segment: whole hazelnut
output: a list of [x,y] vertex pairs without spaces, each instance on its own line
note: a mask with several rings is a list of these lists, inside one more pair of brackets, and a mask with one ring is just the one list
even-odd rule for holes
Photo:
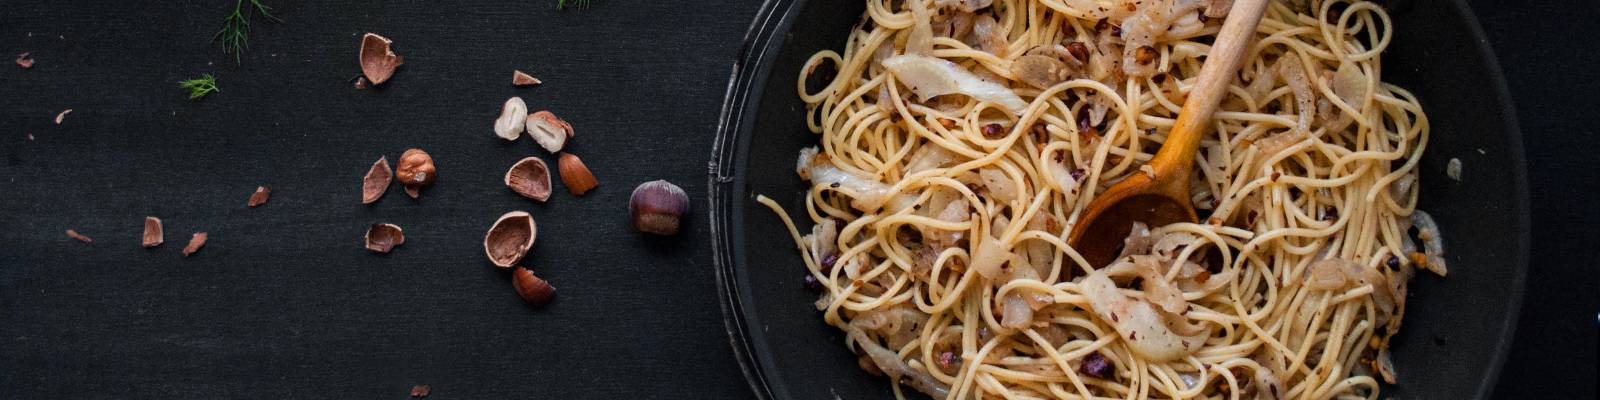
[[407,193],[415,199],[417,189],[433,184],[436,179],[436,168],[430,156],[424,150],[412,148],[404,152],[398,161],[395,173],[398,181],[408,189]]
[[529,269],[519,266],[512,271],[512,283],[513,287],[520,297],[524,299],[530,306],[542,306],[550,302],[555,295],[555,288],[546,281],[534,275]]
[[674,235],[678,233],[682,216],[689,211],[689,201],[683,189],[665,180],[658,180],[640,184],[632,193],[629,205],[631,217],[636,228],[643,232],[666,236]]

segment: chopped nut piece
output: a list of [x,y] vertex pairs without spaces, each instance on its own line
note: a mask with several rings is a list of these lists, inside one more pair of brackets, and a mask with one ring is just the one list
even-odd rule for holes
[[396,225],[385,223],[371,224],[365,236],[366,248],[372,252],[381,253],[388,253],[396,246],[403,244],[405,240],[402,229]]
[[528,116],[526,120],[526,129],[529,136],[548,152],[555,153],[560,152],[566,141],[574,136],[574,131],[569,123],[549,112],[542,110]]
[[484,240],[485,251],[490,260],[497,266],[501,268],[509,268],[513,266],[523,258],[534,243],[537,233],[536,224],[529,213],[521,211],[513,211],[502,215],[489,230]]
[[31,68],[34,64],[34,60],[30,58],[30,52],[24,52],[20,53],[15,61],[21,68],[26,69]]
[[70,229],[66,230],[66,235],[71,238],[85,243],[91,243],[92,239],[77,232],[77,231]]
[[555,288],[546,281],[536,276],[528,269],[524,267],[517,267],[512,273],[512,283],[516,292],[531,306],[542,306],[549,303],[555,295]]
[[383,83],[391,77],[397,67],[403,64],[403,57],[396,55],[391,48],[392,41],[382,36],[372,33],[368,33],[363,36],[361,49],[359,53],[360,63],[363,73],[372,85],[378,85]]
[[193,234],[192,238],[183,250],[184,257],[190,256],[199,250],[206,242],[208,238],[208,234],[205,232],[198,232]]
[[525,197],[542,202],[547,201],[551,191],[551,183],[549,170],[547,164],[541,159],[537,157],[527,157],[514,164],[507,172],[504,179],[506,186],[510,188],[515,192]]
[[159,218],[151,216],[146,218],[144,225],[144,230],[142,238],[142,243],[143,247],[150,248],[158,246],[164,243],[164,234],[162,222]]
[[519,97],[512,97],[505,102],[502,108],[502,113],[495,121],[494,128],[496,135],[508,141],[513,141],[517,139],[524,130],[524,125],[528,116],[526,103]]
[[363,179],[363,204],[370,204],[378,200],[386,191],[393,176],[392,171],[385,157],[381,157],[373,165]]
[[528,86],[540,84],[543,82],[520,70],[514,70],[513,78],[512,82],[514,86]]
[[73,111],[72,109],[65,109],[56,116],[54,120],[55,124],[59,125],[62,123],[65,116]]
[[264,204],[268,201],[271,191],[270,186],[258,186],[255,192],[248,198],[247,205],[250,207],[255,207]]
[[431,391],[429,385],[416,385],[411,388],[410,396],[418,398],[424,398],[428,396]]
[[577,196],[581,196],[598,185],[594,176],[582,161],[576,156],[569,153],[563,153],[558,161],[558,167],[562,180],[570,192]]

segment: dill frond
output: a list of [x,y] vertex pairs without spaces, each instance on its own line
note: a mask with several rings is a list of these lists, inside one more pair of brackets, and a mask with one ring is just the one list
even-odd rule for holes
[[269,13],[270,8],[258,0],[249,0],[249,6],[246,5],[246,0],[235,0],[235,6],[230,14],[224,18],[223,26],[214,36],[213,41],[220,41],[224,52],[235,55],[236,63],[241,61],[242,53],[247,50],[250,24],[249,18],[252,10],[267,18],[281,22],[281,20]]
[[591,0],[558,0],[557,7],[558,11],[562,9],[567,5],[569,1],[571,2],[573,7],[579,9],[587,8]]
[[217,86],[216,79],[213,75],[208,73],[203,75],[199,78],[180,81],[179,86],[190,91],[189,98],[192,100],[196,100],[206,96],[214,92],[220,92],[220,88]]

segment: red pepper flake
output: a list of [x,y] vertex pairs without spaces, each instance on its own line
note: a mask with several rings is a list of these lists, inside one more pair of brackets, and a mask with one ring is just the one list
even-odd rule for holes
[[1207,282],[1211,276],[1210,272],[1206,270],[1201,270],[1194,278],[1195,282],[1202,284]]
[[71,238],[85,243],[91,243],[92,239],[84,235],[83,235],[72,229],[66,230],[66,235]]
[[18,54],[17,58],[15,61],[17,65],[24,69],[29,69],[33,66],[35,61],[30,57],[30,52],[25,52]]
[[960,365],[961,360],[957,357],[953,351],[946,351],[940,353],[937,360],[937,363],[940,368],[944,370],[952,370]]
[[54,119],[55,124],[60,125],[63,121],[64,117],[69,113],[73,111],[72,109],[66,109],[60,112]]
[[1005,133],[1003,128],[1004,127],[997,123],[992,123],[984,126],[983,131],[984,138],[995,139],[1002,137]]
[[247,205],[250,207],[256,207],[267,202],[271,193],[271,188],[268,186],[258,186],[255,192],[248,198]]
[[1101,379],[1106,379],[1111,377],[1112,371],[1110,364],[1103,355],[1096,353],[1091,353],[1085,357],[1079,369],[1080,373]]
[[1070,42],[1067,47],[1070,54],[1080,62],[1087,62],[1089,55],[1086,45],[1081,42]]
[[1121,322],[1119,321],[1119,317],[1116,313],[1112,312],[1114,313],[1110,313],[1110,317],[1113,322]]
[[198,232],[193,234],[192,238],[183,250],[184,257],[189,257],[200,249],[204,245],[208,238],[208,234],[205,232]]
[[430,385],[416,385],[411,388],[410,395],[412,397],[420,398],[424,398],[428,396],[431,390]]
[[1154,61],[1158,53],[1152,46],[1141,46],[1135,50],[1135,61],[1141,65],[1147,65]]
[[1135,341],[1137,341],[1137,332],[1130,332],[1130,337],[1129,335],[1130,340]]

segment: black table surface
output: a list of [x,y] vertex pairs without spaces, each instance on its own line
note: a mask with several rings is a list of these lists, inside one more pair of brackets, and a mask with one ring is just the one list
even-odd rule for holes
[[[210,40],[234,2],[27,2],[0,0],[0,56],[31,51],[34,68],[0,65],[0,360],[0,398],[404,398],[414,384],[428,384],[437,398],[750,398],[721,323],[704,213],[707,161],[728,74],[758,1],[644,2],[597,0],[582,11],[554,11],[554,0],[385,2],[263,0],[282,22],[253,18],[249,49],[238,62]],[[1505,70],[1517,106],[1529,158],[1535,246],[1517,338],[1496,398],[1594,398],[1598,282],[1591,264],[1600,213],[1595,207],[1599,164],[1581,151],[1599,145],[1595,37],[1600,37],[1600,7],[1591,1],[1522,2],[1478,0],[1473,3]],[[569,151],[583,157],[601,185],[580,199],[561,188],[544,205],[518,197],[500,183],[506,167],[530,154],[555,160],[526,139],[508,144],[491,133],[501,103],[512,95],[564,117],[577,128]],[[538,242],[524,263],[559,289],[555,303],[533,310],[512,293],[507,274],[486,262],[481,237],[497,216],[511,210],[529,210],[539,222]],[[625,204],[635,184],[663,177],[686,188],[696,206],[681,237],[644,237],[630,229]],[[360,205],[358,180],[380,155],[394,159],[411,146],[429,150],[438,165],[440,182],[414,201],[395,188],[374,205]],[[360,35],[370,31],[390,37],[407,64],[380,89],[354,90]],[[369,254],[360,243],[369,223],[392,222],[406,229],[407,242],[390,255]],[[214,72],[222,91],[199,101],[188,101],[176,81]],[[150,214],[165,220],[167,244],[153,250],[139,247],[142,219]],[[528,71],[546,82],[532,89],[508,85],[512,69]],[[192,232],[208,232],[211,240],[192,258],[179,253]],[[259,184],[274,189],[269,204],[249,209],[244,202]],[[92,244],[67,239],[67,228],[93,237]]]

